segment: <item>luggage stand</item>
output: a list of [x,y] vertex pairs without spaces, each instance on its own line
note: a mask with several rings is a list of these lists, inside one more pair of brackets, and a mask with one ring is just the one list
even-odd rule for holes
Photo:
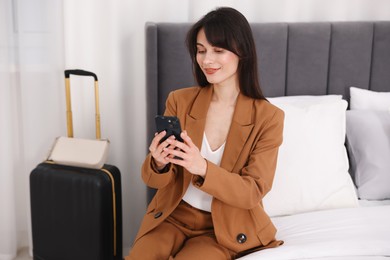
[[[122,260],[122,212],[121,189],[121,175],[119,169],[112,165],[105,164],[102,169],[93,169],[55,164],[51,161],[46,161],[38,165],[30,174],[31,217],[32,225],[33,253],[33,260]],[[67,103],[70,108],[69,75],[72,74],[82,76],[93,76],[95,80],[95,97],[97,111],[96,120],[96,135],[100,140],[100,116],[98,110],[98,83],[97,76],[93,73],[80,70],[66,70],[65,79],[67,91]],[[73,138],[72,119],[68,115],[68,136]]]

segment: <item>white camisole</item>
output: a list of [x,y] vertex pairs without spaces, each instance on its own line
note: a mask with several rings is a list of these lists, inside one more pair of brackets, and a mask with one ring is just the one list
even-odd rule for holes
[[[212,197],[210,194],[206,193],[201,190],[197,188],[191,182],[186,192],[183,197],[184,202],[185,201],[194,207],[206,211],[211,212],[211,207]],[[221,161],[225,146],[225,143],[220,146],[217,150],[213,151],[212,150],[209,144],[205,132],[203,138],[201,149],[201,154],[204,158],[213,163],[219,166]]]

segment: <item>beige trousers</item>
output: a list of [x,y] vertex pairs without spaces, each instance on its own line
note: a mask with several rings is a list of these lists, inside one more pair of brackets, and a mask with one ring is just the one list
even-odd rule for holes
[[234,259],[236,254],[232,251],[218,244],[215,237],[212,221],[211,214],[193,207],[184,201],[181,202],[172,214],[162,223],[157,227],[139,239],[133,246],[125,260],[165,260],[169,259],[184,260],[194,260],[198,259],[203,260],[209,259],[220,260]]

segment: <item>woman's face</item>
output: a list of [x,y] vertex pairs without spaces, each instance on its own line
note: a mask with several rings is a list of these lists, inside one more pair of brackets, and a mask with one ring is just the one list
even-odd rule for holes
[[213,46],[209,43],[206,37],[205,33],[202,28],[197,35],[197,49],[196,60],[203,72],[206,77],[208,82],[212,84],[222,84],[231,83],[235,84],[238,83],[238,79],[237,70],[239,61],[239,57],[232,52],[222,48]]

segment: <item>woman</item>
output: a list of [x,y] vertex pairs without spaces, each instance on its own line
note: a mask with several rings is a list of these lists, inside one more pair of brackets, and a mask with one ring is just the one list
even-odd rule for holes
[[158,190],[148,208],[130,254],[126,259],[234,259],[240,256],[260,249],[278,246],[283,242],[275,240],[276,229],[262,207],[262,199],[271,188],[276,166],[278,149],[282,142],[283,123],[284,117],[283,112],[268,102],[262,94],[258,81],[255,45],[249,24],[242,14],[231,8],[218,8],[205,16],[192,26],[187,36],[187,44],[193,63],[194,73],[199,86],[172,91],[167,99],[165,115],[178,117],[184,130],[180,135],[184,142],[180,142],[172,136],[160,144],[160,140],[165,136],[165,132],[156,134],[149,147],[150,153],[142,166],[142,177],[147,185]]

